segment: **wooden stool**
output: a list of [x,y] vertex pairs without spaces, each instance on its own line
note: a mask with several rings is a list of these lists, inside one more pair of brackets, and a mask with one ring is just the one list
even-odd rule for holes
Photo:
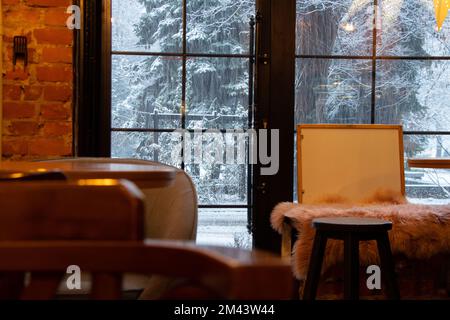
[[359,296],[359,241],[376,240],[380,257],[381,269],[388,299],[399,299],[400,297],[395,275],[394,264],[388,236],[388,231],[393,228],[391,222],[376,219],[366,218],[352,218],[327,218],[315,219],[312,224],[316,231],[307,277],[304,290],[304,300],[314,300],[316,296],[318,286],[321,273],[323,259],[328,239],[336,239],[344,241],[344,265],[345,269],[344,280],[344,296],[346,300],[358,300]]

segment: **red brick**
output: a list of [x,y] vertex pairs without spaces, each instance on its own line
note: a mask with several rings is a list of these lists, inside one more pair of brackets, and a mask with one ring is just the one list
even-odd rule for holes
[[43,127],[43,134],[50,137],[61,136],[70,135],[72,132],[72,123],[69,121],[65,122],[46,122]]
[[55,26],[66,27],[66,22],[69,16],[70,15],[66,13],[66,8],[57,8],[53,9],[49,9],[45,10],[45,17],[44,21],[46,25],[51,26]]
[[72,48],[68,47],[65,47],[61,48],[44,48],[42,52],[42,62],[53,63],[72,63],[72,57],[73,55]]
[[63,104],[45,104],[41,105],[41,115],[43,119],[48,120],[66,120],[70,118],[71,116],[71,110]]
[[44,100],[49,101],[51,101],[66,102],[70,100],[72,96],[72,88],[69,86],[46,86],[44,89]]
[[73,35],[72,31],[66,28],[62,29],[48,28],[43,29],[35,29],[33,33],[35,38],[39,44],[45,44],[66,45],[72,45]]
[[27,154],[28,152],[28,143],[24,139],[18,138],[9,139],[4,137],[2,147],[2,152],[4,157],[10,157],[16,155],[23,156]]
[[39,81],[56,82],[70,82],[73,78],[72,68],[68,66],[47,66],[43,67],[38,67],[36,68],[37,80]]
[[66,156],[71,155],[72,151],[70,143],[66,142],[63,138],[37,138],[35,139],[29,140],[28,151],[30,156]]
[[28,136],[35,135],[38,133],[39,129],[39,124],[35,121],[12,121],[10,125],[8,126],[8,130],[12,135],[23,136]]
[[[28,64],[37,63],[39,62],[39,54],[37,54],[36,49],[32,48],[28,48]],[[4,54],[6,57],[6,61],[12,65],[13,57],[13,46],[11,45],[7,45]],[[17,69],[24,69],[24,66],[23,59],[18,59],[17,61],[17,65],[14,67]],[[12,42],[14,40],[11,40],[11,44]]]
[[4,24],[7,26],[12,26],[23,25],[25,21],[28,24],[35,24],[39,23],[40,17],[40,11],[35,9],[26,9],[18,7],[20,9],[6,10],[4,12]]
[[21,86],[17,85],[4,85],[3,87],[3,91],[4,99],[7,100],[20,100],[21,94]]
[[19,4],[20,0],[3,0],[2,3],[4,6],[7,5],[14,5]]
[[5,119],[20,119],[31,118],[35,116],[36,112],[35,104],[27,102],[4,102],[3,107],[3,115]]
[[70,0],[25,0],[27,5],[31,6],[40,7],[66,7],[72,4],[72,1]]
[[20,68],[15,69],[17,70],[8,70],[6,73],[6,80],[24,80],[28,79],[30,74],[29,74],[28,70],[24,70]]
[[[4,38],[4,44],[9,45],[12,47],[13,43],[13,39],[17,34],[17,26],[13,26],[15,27],[5,27],[4,30],[4,35],[3,40]],[[21,36],[26,36],[29,44],[32,40],[32,31],[26,31],[28,32],[23,32],[22,31]],[[23,25],[23,21],[19,21],[21,22],[21,25]]]
[[26,86],[24,89],[24,100],[31,101],[37,100],[41,97],[43,89],[41,88],[43,87],[35,86]]
[[[72,155],[72,112],[71,103],[73,92],[72,86],[73,78],[72,59],[73,31],[68,29],[65,24],[69,15],[66,11],[67,7],[72,4],[73,0],[2,0],[3,8],[4,28],[3,32],[5,69],[3,92],[4,102],[3,108],[4,118],[3,155],[12,160],[21,160],[29,158]],[[25,68],[21,59],[13,69],[12,62],[12,49],[13,37],[18,34],[18,30],[29,39],[29,66]]]

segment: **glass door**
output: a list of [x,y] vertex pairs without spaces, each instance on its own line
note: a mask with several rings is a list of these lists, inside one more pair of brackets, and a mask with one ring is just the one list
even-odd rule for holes
[[[147,159],[172,165],[185,170],[192,178],[196,186],[200,203],[198,237],[199,243],[244,247],[252,247],[250,230],[251,196],[251,168],[246,157],[237,155],[231,159],[224,150],[235,150],[240,136],[253,125],[251,107],[253,98],[254,32],[255,0],[111,0],[111,153],[113,157]],[[186,157],[187,152],[194,156]]]
[[[279,238],[270,225],[270,211],[280,202],[294,200],[295,157],[294,150],[295,125],[301,123],[402,123],[405,129],[405,152],[408,157],[446,157],[450,154],[448,89],[450,50],[448,45],[449,23],[444,23],[442,30],[437,30],[432,1],[410,0],[210,0],[103,0],[109,14],[101,25],[108,27],[101,47],[89,45],[99,43],[99,2],[83,2],[87,27],[81,38],[83,68],[78,118],[79,128],[77,149],[81,155],[109,155],[109,145],[114,157],[132,157],[160,161],[183,168],[192,176],[199,192],[200,204],[199,241],[204,242],[242,246],[250,246],[248,230],[252,230],[254,247],[279,251]],[[260,164],[250,166],[247,159],[228,164],[226,160],[217,161],[215,146],[240,139],[235,130],[244,131],[253,127],[257,129],[279,130],[279,171],[273,176],[260,176]],[[440,202],[450,194],[447,174],[406,168],[406,185],[408,196],[414,201]],[[187,135],[178,130],[188,130],[192,153],[200,144],[204,152],[194,161],[176,156]],[[99,82],[97,74],[106,74],[112,69],[111,76]],[[111,97],[111,108],[106,98],[103,102],[97,95]],[[203,133],[199,139],[193,136],[199,131]],[[99,63],[111,59],[99,69]],[[249,25],[253,15],[256,25]],[[107,84],[98,90],[102,81]]]

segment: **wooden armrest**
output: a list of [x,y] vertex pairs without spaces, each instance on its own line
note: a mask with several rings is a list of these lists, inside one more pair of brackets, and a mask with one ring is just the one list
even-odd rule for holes
[[5,258],[0,260],[0,271],[59,272],[65,272],[67,267],[73,265],[79,266],[83,272],[89,272],[101,274],[120,274],[126,272],[148,274],[156,274],[173,277],[191,279],[219,294],[219,296],[229,299],[289,299],[292,291],[292,275],[289,263],[269,253],[257,251],[250,251],[232,248],[206,247],[199,247],[192,243],[167,241],[125,242],[49,241],[28,241],[24,242],[6,242],[0,243],[0,256]]

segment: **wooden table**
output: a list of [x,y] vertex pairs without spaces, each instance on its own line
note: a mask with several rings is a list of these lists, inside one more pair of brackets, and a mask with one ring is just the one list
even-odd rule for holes
[[111,159],[111,162],[104,161],[100,162],[90,159],[69,159],[55,162],[50,161],[38,162],[0,162],[0,173],[23,173],[27,174],[40,173],[55,171],[60,171],[65,174],[69,180],[90,179],[126,179],[131,181],[141,188],[156,188],[168,186],[175,180],[176,170],[165,166],[156,166],[154,165],[118,163]]
[[440,169],[450,169],[450,158],[433,158],[423,159],[417,158],[415,159],[408,159],[408,161],[409,167],[414,168],[421,168]]

